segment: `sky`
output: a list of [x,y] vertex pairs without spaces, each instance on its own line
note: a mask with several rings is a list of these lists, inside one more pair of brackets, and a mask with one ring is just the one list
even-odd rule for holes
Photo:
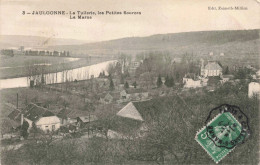
[[[157,34],[197,31],[226,30],[255,29],[260,29],[260,4],[259,0],[159,0],[72,0],[0,0],[0,31],[2,35],[25,35],[76,39],[88,41],[101,41],[127,37],[139,37]],[[72,11],[134,11],[141,12],[141,15],[98,15],[89,20],[69,19],[69,15],[63,16],[58,16],[22,15],[22,11],[30,12],[35,11],[53,11],[55,10],[63,10],[67,12]],[[220,7],[231,7],[240,6],[247,7],[249,10],[208,10],[209,6]]]

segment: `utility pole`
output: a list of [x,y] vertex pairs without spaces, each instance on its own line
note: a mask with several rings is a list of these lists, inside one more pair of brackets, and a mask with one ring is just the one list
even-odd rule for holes
[[17,103],[16,106],[18,110],[18,92],[17,94]]

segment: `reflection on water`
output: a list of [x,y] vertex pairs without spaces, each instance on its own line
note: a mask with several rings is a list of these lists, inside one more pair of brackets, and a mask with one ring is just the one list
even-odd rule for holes
[[[84,80],[88,79],[93,75],[94,77],[98,77],[101,71],[102,73],[104,70],[107,75],[107,69],[109,65],[110,64],[114,64],[118,61],[114,60],[111,60],[113,61],[109,61],[96,64],[79,68],[69,70],[61,72],[53,73],[49,73],[44,75],[44,77],[47,85],[48,84],[61,83],[67,81],[72,81],[76,79],[79,80]],[[29,87],[29,81],[28,77],[20,77],[20,78],[0,79],[0,89],[14,88],[21,87]]]

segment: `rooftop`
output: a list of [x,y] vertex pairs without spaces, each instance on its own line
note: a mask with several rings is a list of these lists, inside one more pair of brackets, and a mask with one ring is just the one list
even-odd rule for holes
[[97,117],[94,115],[89,115],[85,116],[82,116],[78,118],[83,122],[92,122],[97,120]]
[[[176,101],[177,100],[173,97],[162,97],[158,98],[144,101],[136,102],[131,102],[129,103],[117,113],[117,115],[122,117],[135,119],[136,120],[148,122],[153,121],[158,119],[158,118],[162,113],[169,112],[169,110],[173,109],[174,105],[174,101]],[[137,115],[141,114],[140,115],[140,116]]]
[[73,118],[88,116],[89,114],[89,112],[87,111],[74,110],[66,108],[65,108],[61,110],[60,111],[57,115],[59,118],[67,119],[68,118],[75,119]]
[[133,88],[125,90],[127,94],[140,93],[148,92],[148,91],[142,88]]
[[222,68],[220,64],[214,61],[210,61],[205,67],[205,69],[210,70],[222,70]]
[[30,103],[25,109],[23,112],[24,113],[24,117],[32,121],[36,121],[40,118],[43,117],[55,116],[54,114],[47,109],[39,106],[33,103]]
[[20,111],[16,109],[14,109],[8,116],[8,118],[18,123],[21,123],[21,111]]

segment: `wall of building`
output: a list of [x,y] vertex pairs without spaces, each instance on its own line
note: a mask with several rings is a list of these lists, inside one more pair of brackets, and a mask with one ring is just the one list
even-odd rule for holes
[[195,80],[188,78],[186,78],[182,81],[185,83],[184,87],[187,88],[193,88],[202,87],[201,81],[200,80],[194,81]]
[[257,82],[252,82],[249,84],[248,91],[248,97],[252,97],[254,94],[258,94],[259,96],[260,92],[260,84]]
[[44,131],[55,131],[60,128],[61,123],[59,118],[56,116],[51,116],[47,117],[43,117],[41,118],[35,123],[37,127],[43,130]]
[[206,77],[211,76],[218,76],[222,75],[222,74],[221,70],[206,70],[205,68],[204,73],[205,78]]

